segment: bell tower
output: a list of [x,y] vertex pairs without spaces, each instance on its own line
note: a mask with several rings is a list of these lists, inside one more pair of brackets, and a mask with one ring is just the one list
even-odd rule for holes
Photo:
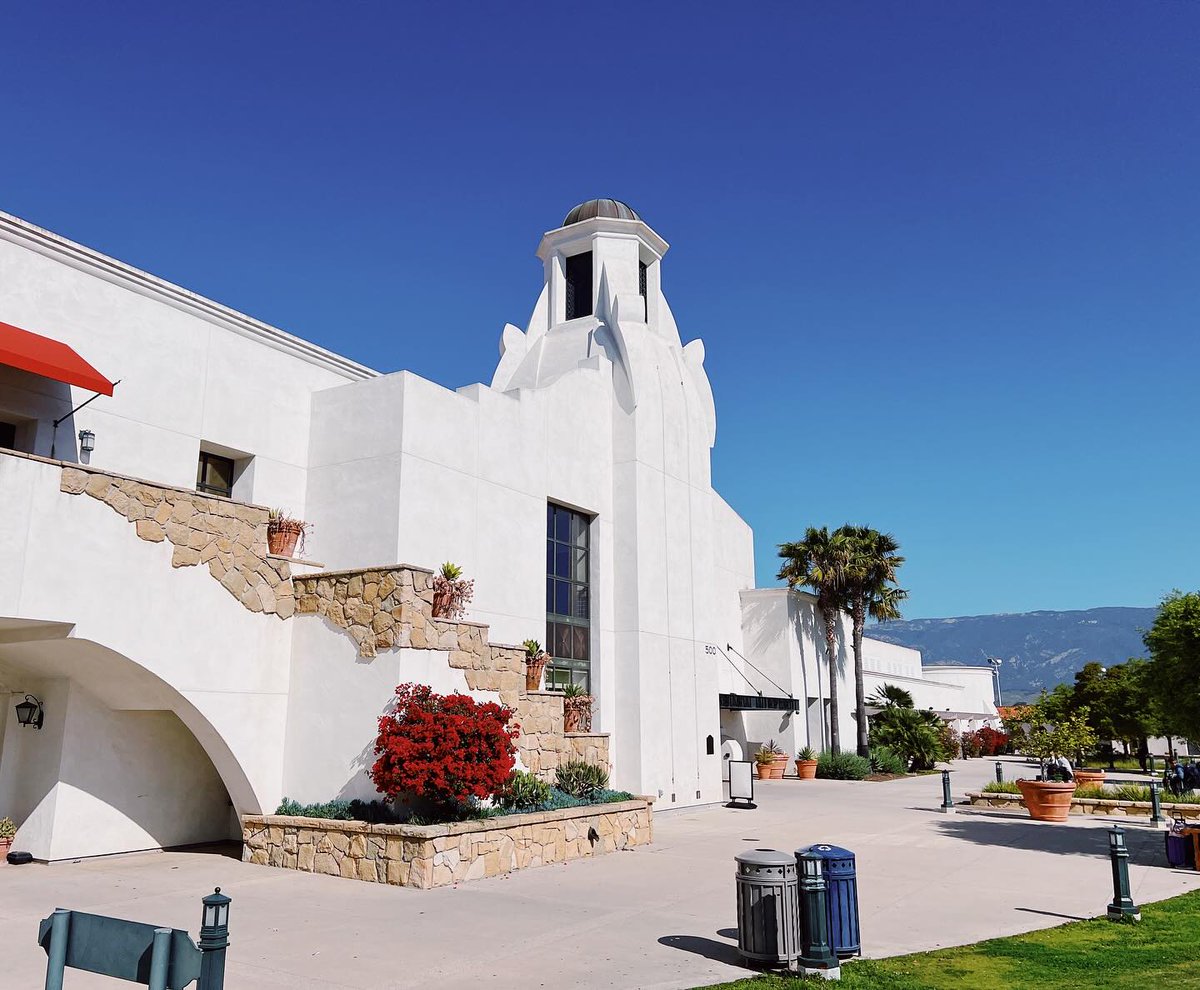
[[561,227],[544,234],[537,253],[544,266],[547,301],[545,330],[595,315],[604,323],[611,314],[606,310],[615,302],[623,322],[657,326],[660,294],[660,262],[669,245],[627,204],[613,199],[592,199],[577,206],[568,213]]

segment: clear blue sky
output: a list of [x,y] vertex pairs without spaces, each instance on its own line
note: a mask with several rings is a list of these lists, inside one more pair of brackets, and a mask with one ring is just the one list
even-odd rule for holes
[[525,324],[541,282],[535,244],[580,199],[607,195],[630,201],[671,244],[663,282],[685,339],[704,337],[718,413],[716,486],[755,529],[760,584],[774,579],[774,545],[813,524],[867,523],[895,532],[908,557],[911,617],[1152,603],[1167,589],[1199,583],[1200,419],[1200,4],[1192,2],[838,2],[766,4],[279,4],[268,14],[249,4],[22,4],[0,13],[0,207],[386,371],[407,368],[451,387],[490,378],[502,323]]

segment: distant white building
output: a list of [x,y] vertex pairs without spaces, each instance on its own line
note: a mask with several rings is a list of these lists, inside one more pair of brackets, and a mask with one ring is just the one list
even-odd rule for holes
[[[384,375],[9,215],[0,214],[0,654],[0,702],[7,698],[0,750],[0,812],[20,825],[16,846],[46,860],[203,842],[238,834],[236,815],[272,811],[283,795],[303,801],[375,796],[366,774],[377,719],[397,682],[415,680],[511,703],[525,730],[521,760],[543,774],[572,754],[611,762],[614,786],[653,795],[667,808],[720,800],[722,741],[750,748],[771,737],[793,750],[828,737],[828,674],[810,598],[781,589],[754,589],[752,531],[713,489],[709,467],[717,420],[701,341],[684,344],[661,287],[666,242],[629,207],[609,199],[579,205],[538,246],[545,281],[526,329],[505,325],[493,381],[449,390],[406,371]],[[970,722],[994,716],[989,684],[975,668],[924,668],[917,652],[868,640],[869,690],[886,680],[913,690],[919,704]],[[584,685],[596,698],[593,730],[567,735],[556,691],[525,692],[510,643],[541,638],[555,658],[545,686]],[[428,617],[426,572],[451,559],[476,581],[467,623],[439,623]],[[267,554],[264,506],[280,506],[314,524],[303,560]],[[841,656],[842,740],[853,745],[853,682]],[[29,697],[39,705],[41,727],[20,724],[17,705]]]

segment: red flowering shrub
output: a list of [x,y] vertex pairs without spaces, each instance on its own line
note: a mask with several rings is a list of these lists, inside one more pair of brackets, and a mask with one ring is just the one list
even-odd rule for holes
[[443,807],[466,803],[472,798],[488,798],[502,789],[513,769],[519,727],[511,723],[513,710],[492,702],[480,703],[464,694],[439,695],[425,685],[408,683],[396,687],[394,710],[380,717],[374,764],[369,775],[379,791],[392,800],[408,792],[434,805]]
[[990,756],[1003,754],[1008,751],[1009,739],[1007,734],[990,727],[983,727],[975,733],[982,756]]

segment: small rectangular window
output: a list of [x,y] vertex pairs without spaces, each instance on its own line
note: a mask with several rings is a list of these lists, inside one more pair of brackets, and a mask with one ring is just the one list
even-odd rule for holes
[[566,311],[565,318],[569,320],[593,314],[592,270],[592,251],[566,258],[565,268],[566,288]]
[[202,451],[199,456],[196,489],[203,493],[228,497],[232,497],[234,474],[234,460]]
[[647,295],[647,267],[646,263],[639,261],[639,294],[644,299]]
[[16,426],[12,423],[0,421],[0,448],[16,450]]

